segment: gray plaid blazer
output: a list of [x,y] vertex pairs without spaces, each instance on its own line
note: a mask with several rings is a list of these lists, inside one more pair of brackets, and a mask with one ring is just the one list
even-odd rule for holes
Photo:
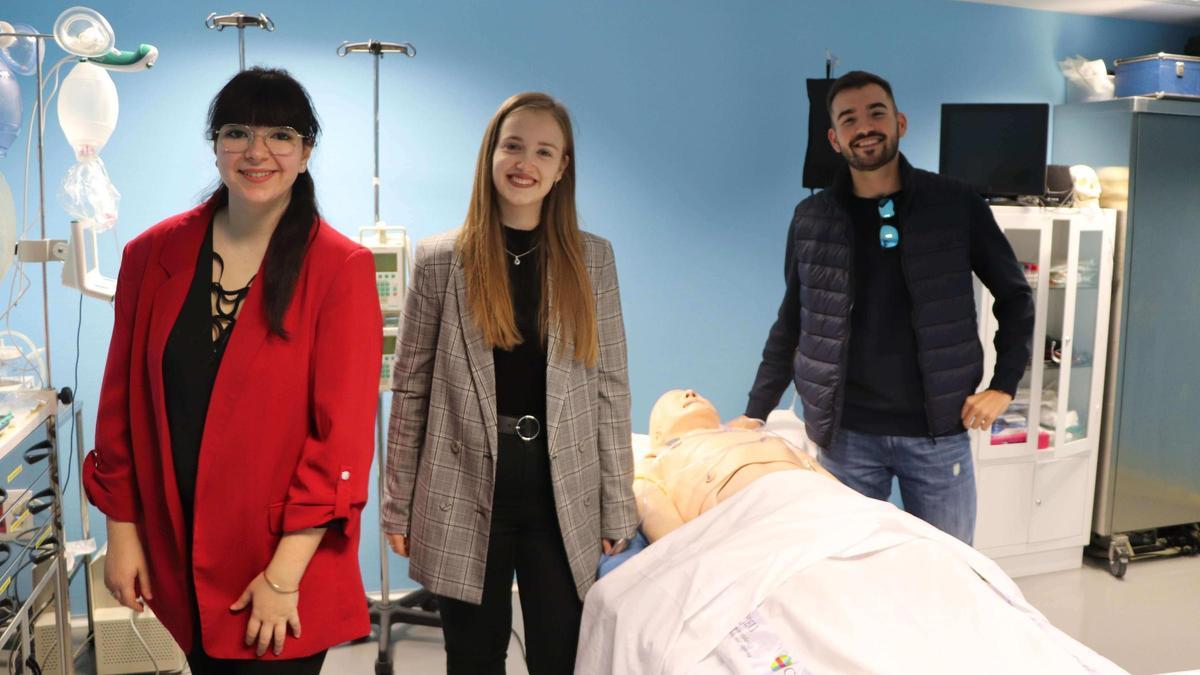
[[[455,248],[457,230],[420,241],[404,312],[393,375],[393,395],[388,437],[387,492],[382,502],[385,531],[409,534],[410,576],[433,593],[476,604],[481,603],[488,546],[498,438],[493,357],[480,329],[469,313],[463,269]],[[601,538],[633,537],[638,523],[632,489],[633,466],[626,345],[614,257],[609,241],[583,232],[584,255],[594,291],[600,354],[596,367],[590,368],[573,359],[573,344],[553,330],[548,337],[546,428],[558,521],[579,598],[583,598],[595,578]]]

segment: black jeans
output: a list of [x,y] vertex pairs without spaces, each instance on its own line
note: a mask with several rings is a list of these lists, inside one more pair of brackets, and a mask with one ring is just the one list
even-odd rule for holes
[[438,603],[443,625],[448,675],[504,675],[512,621],[511,592],[514,570],[520,587],[520,599],[525,629],[526,659],[530,675],[570,675],[573,671],[582,609],[558,525],[550,479],[548,451],[544,435],[530,442],[501,433],[482,604],[476,605],[439,596]]

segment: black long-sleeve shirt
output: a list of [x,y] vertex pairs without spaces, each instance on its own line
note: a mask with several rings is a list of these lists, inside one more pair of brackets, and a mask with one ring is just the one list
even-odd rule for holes
[[[547,353],[539,332],[539,315],[541,295],[541,228],[527,231],[504,227],[504,231],[510,291],[517,327],[524,341],[511,350],[493,348],[498,414],[519,417],[532,414],[545,425]],[[520,264],[513,264],[514,256],[519,256]]]
[[[920,437],[930,434],[924,408],[924,387],[918,362],[916,338],[912,320],[912,299],[905,281],[900,252],[905,244],[903,220],[889,221],[900,233],[898,246],[884,249],[880,244],[879,200],[851,197],[847,204],[854,231],[854,281],[855,303],[852,310],[847,360],[842,427],[857,432],[880,435]],[[896,205],[902,202],[902,194],[890,195]]]

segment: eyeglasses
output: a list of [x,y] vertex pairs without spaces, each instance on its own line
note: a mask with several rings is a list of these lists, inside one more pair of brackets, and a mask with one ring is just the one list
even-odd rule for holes
[[878,201],[878,211],[881,221],[881,226],[879,232],[879,236],[880,246],[885,249],[895,248],[899,245],[900,239],[900,235],[899,231],[895,226],[896,218],[894,202],[891,198],[885,198]]
[[282,157],[294,154],[307,138],[290,126],[281,126],[262,129],[257,131],[248,125],[238,124],[224,124],[214,135],[214,140],[223,152],[232,153],[244,153],[253,145],[255,137],[261,134],[267,149],[273,156]]

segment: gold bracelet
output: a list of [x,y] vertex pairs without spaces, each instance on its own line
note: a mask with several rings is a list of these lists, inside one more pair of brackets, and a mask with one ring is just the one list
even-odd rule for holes
[[276,592],[282,594],[294,594],[299,592],[299,588],[288,590],[281,587],[269,579],[264,568],[262,575],[265,582]]

